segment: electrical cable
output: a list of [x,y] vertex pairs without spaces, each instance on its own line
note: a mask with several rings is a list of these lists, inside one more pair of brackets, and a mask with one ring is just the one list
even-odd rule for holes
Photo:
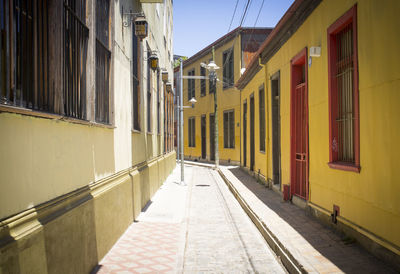
[[232,16],[228,30],[228,34],[230,30],[233,22],[234,17],[236,13],[237,8],[239,1],[240,0],[237,0],[236,3],[233,15]]

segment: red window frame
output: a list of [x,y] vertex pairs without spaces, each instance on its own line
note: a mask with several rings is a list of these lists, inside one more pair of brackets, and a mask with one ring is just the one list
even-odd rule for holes
[[[329,109],[329,167],[337,169],[356,172],[360,172],[360,151],[359,128],[359,87],[358,74],[357,29],[357,5],[355,5],[330,26],[327,31],[328,60]],[[336,56],[337,58],[335,35],[349,25],[352,22],[353,48],[353,86],[354,118],[354,133],[353,137],[354,153],[354,162],[351,163],[338,161],[338,156],[333,147],[333,139],[338,136],[338,128],[335,121],[337,114],[337,107],[338,102],[337,85],[335,80],[336,64]]]

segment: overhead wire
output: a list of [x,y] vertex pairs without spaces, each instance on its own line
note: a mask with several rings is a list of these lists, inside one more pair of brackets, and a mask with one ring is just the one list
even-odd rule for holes
[[262,0],[261,6],[257,15],[256,19],[254,23],[253,28],[250,35],[249,41],[251,42],[252,37],[254,33],[254,30],[258,21],[259,17],[263,7],[265,0]]
[[[245,19],[246,15],[248,11],[248,9],[252,0],[247,0],[247,2],[244,9],[240,22],[238,29],[239,28],[242,26],[242,25]],[[222,69],[224,68],[231,56],[234,46],[233,44],[232,47],[230,49],[226,59],[224,63],[223,64]],[[233,40],[235,40],[239,34],[239,31],[238,31],[235,36]],[[223,80],[221,82],[225,83],[223,78]]]
[[236,13],[237,8],[239,1],[240,0],[237,0],[236,3],[232,17],[230,23],[228,30],[228,34],[230,30],[234,19],[234,17]]

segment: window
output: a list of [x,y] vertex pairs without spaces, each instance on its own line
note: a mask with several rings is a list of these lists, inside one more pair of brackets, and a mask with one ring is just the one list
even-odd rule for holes
[[[216,81],[213,81],[210,77],[209,79],[209,94],[214,93],[215,93],[216,89]],[[214,60],[212,59],[208,60],[210,61]]]
[[234,114],[234,110],[228,110],[230,111],[226,111],[223,113],[224,133],[224,148],[234,148],[235,138],[235,132],[234,125],[235,127]]
[[147,91],[147,132],[151,132],[151,114],[152,104],[152,100],[151,73],[152,75],[151,68],[150,59],[151,51],[149,47],[147,47]]
[[89,30],[86,25],[81,22],[85,22],[86,14],[86,6],[85,1],[77,1],[69,0],[64,2],[64,40],[65,38],[64,49],[65,54],[64,63],[64,111],[65,115],[81,119],[86,119],[86,70],[87,48]]
[[160,71],[157,71],[157,133],[160,134],[161,134],[161,129],[160,112],[161,103],[160,100]]
[[191,147],[195,147],[195,117],[190,117],[188,123],[188,146]]
[[262,85],[259,89],[259,133],[260,147],[260,151],[264,151],[265,153],[265,98],[264,85]]
[[140,119],[139,115],[140,111],[140,89],[139,74],[138,76],[140,58],[139,57],[139,45],[137,35],[136,37],[134,29],[133,27],[132,34],[132,67],[133,89],[133,96],[132,94],[133,100],[133,129],[138,130],[140,130]]
[[329,78],[329,99],[330,131],[330,161],[329,165],[333,168],[345,169],[359,172],[360,168],[359,153],[359,109],[358,86],[357,34],[356,5],[328,28],[328,52]]
[[109,41],[110,37],[109,35],[110,13],[110,5],[109,0],[96,0],[96,80],[95,89],[96,87],[95,96],[95,118],[96,122],[108,124],[109,122],[109,88],[110,66],[111,53],[109,49]]
[[232,87],[234,84],[234,65],[233,61],[234,51],[232,47],[231,49],[223,53],[223,87],[226,88]]
[[[194,97],[195,97],[195,79],[188,79],[188,101]],[[188,72],[188,76],[193,76],[195,75],[195,71],[193,68],[192,70]]]
[[[201,94],[199,95],[204,96],[206,95],[206,80],[204,79],[202,79],[200,80]],[[204,67],[200,67],[200,75],[203,77],[207,76],[206,75],[206,69]]]
[[[16,1],[0,0],[0,103],[3,104],[27,108],[48,112],[57,112],[54,108],[54,89],[49,88],[49,40],[48,29],[49,31],[47,1],[42,0],[32,1]],[[36,24],[36,32],[33,30]]]

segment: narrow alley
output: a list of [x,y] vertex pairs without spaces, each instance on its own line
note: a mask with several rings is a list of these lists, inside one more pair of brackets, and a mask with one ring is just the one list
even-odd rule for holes
[[262,273],[284,273],[285,269],[271,250],[257,229],[240,206],[216,171],[208,168],[189,165],[185,167],[186,186],[179,185],[180,177],[180,168],[178,164],[173,172],[144,209],[136,221],[131,225],[92,273],[177,273],[222,272],[226,273],[239,272]]

